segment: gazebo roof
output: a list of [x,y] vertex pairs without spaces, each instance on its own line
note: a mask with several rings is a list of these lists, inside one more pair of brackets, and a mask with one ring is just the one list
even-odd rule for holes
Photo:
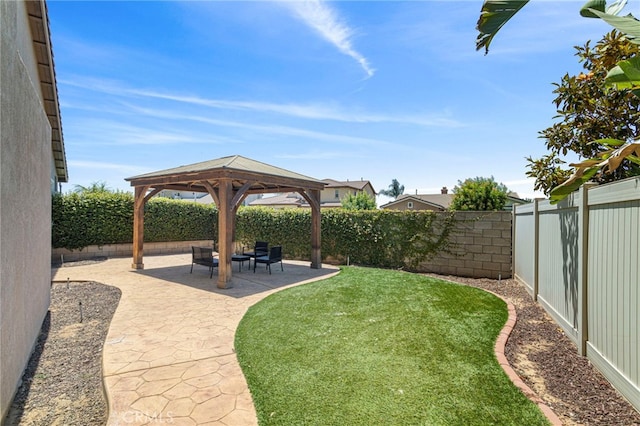
[[248,192],[286,192],[302,188],[311,189],[322,189],[327,184],[323,181],[238,155],[235,155],[144,174],[124,179],[130,182],[132,186],[146,186],[155,187],[162,186],[168,189],[193,191],[198,192],[207,192],[207,188],[201,182],[206,181],[215,186],[215,181],[223,178],[232,179],[234,188],[238,188],[247,183],[251,184]]
[[218,208],[218,232],[219,255],[218,288],[229,288],[231,284],[232,270],[231,266],[233,238],[237,208],[245,197],[250,193],[273,192],[299,192],[309,203],[312,210],[311,224],[312,268],[321,268],[321,253],[320,192],[326,184],[322,181],[237,155],[126,178],[135,188],[133,234],[133,269],[143,269],[144,221],[144,206],[147,200],[164,189],[211,193]]

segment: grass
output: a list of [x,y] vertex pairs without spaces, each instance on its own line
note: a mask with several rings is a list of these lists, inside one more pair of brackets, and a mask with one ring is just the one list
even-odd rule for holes
[[495,340],[507,318],[506,304],[498,298],[480,290],[409,273],[345,266],[340,274],[330,279],[292,288],[273,294],[250,308],[238,327],[235,344],[240,363],[249,385],[261,425],[537,425],[549,424],[541,412],[509,380],[498,364],[493,351]]

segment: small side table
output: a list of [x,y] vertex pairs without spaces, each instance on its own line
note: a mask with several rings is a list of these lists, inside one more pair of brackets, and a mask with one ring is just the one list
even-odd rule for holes
[[249,268],[247,269],[250,269],[250,265],[251,257],[247,255],[239,254],[233,254],[231,258],[232,262],[238,262],[239,264],[239,272],[240,272],[245,261],[249,261]]

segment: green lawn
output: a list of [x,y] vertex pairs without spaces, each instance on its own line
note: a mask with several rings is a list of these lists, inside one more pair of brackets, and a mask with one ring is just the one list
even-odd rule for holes
[[269,296],[249,309],[238,327],[235,344],[239,360],[249,385],[261,425],[548,425],[545,417],[508,379],[495,359],[493,348],[496,338],[508,317],[504,301],[483,291],[414,274],[369,268],[344,267],[340,274],[330,279],[288,289]]

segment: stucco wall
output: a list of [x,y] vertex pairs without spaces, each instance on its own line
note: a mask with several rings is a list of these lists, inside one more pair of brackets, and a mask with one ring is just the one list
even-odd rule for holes
[[0,1],[0,123],[0,385],[0,413],[4,417],[8,409],[34,345],[50,302],[51,202],[50,190],[51,130],[41,102],[39,82],[31,78],[38,75],[30,43],[31,35],[23,3],[15,1]]
[[512,276],[511,265],[511,249],[512,237],[510,212],[457,212],[456,217],[459,221],[453,238],[455,254],[440,254],[430,261],[420,265],[420,271],[451,275],[481,278],[508,278]]
[[[339,202],[345,197],[350,194],[357,195],[357,193],[362,191],[355,188],[347,187],[329,187],[321,191],[321,203],[332,202]],[[363,192],[365,192],[373,198],[375,199],[375,195],[369,185],[367,185],[363,188]],[[338,190],[338,198],[335,197],[335,191]]]

